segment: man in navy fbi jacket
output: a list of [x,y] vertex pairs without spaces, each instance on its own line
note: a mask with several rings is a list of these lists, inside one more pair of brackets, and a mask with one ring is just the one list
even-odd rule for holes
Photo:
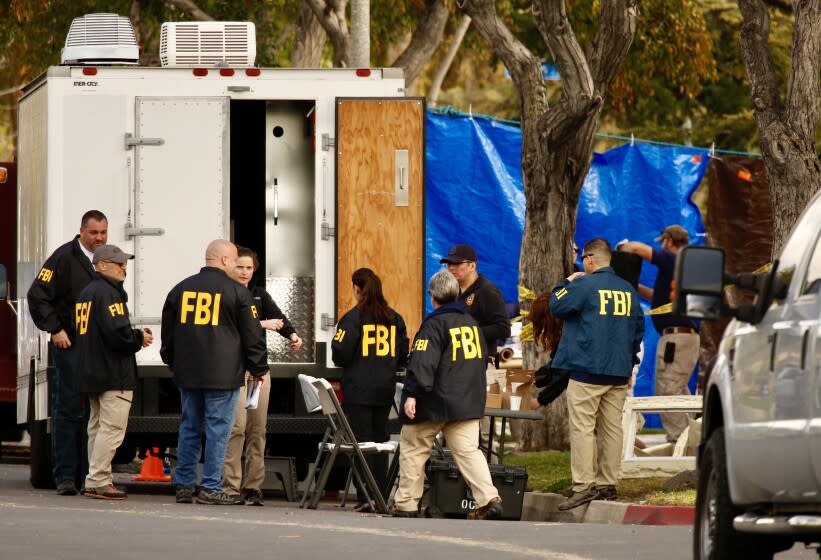
[[622,411],[634,364],[638,363],[638,354],[644,331],[644,320],[638,294],[631,284],[617,276],[610,266],[611,248],[606,239],[594,238],[584,246],[582,257],[584,272],[575,272],[552,289],[550,308],[553,316],[565,320],[564,330],[552,363],[553,367],[570,371],[570,379],[567,390],[567,399],[571,453],[572,495],[558,506],[559,510],[565,511],[596,499],[612,499],[616,497],[616,486],[622,443]]
[[214,240],[206,250],[205,265],[199,273],[182,281],[168,293],[162,312],[161,357],[173,372],[173,378],[180,392],[182,409],[178,442],[178,461],[174,475],[177,503],[191,503],[197,476],[203,425],[206,439],[203,473],[197,503],[217,505],[235,505],[241,502],[240,496],[223,492],[223,465],[234,418],[236,402],[247,371],[258,378],[268,373],[264,335],[250,291],[227,275],[236,266],[237,250],[234,244],[225,240]]
[[53,456],[53,475],[58,495],[76,495],[78,486],[82,485],[88,469],[86,431],[88,408],[83,394],[78,391],[75,366],[76,356],[72,345],[75,340],[74,314],[76,298],[96,274],[91,262],[94,250],[107,242],[108,223],[106,216],[98,210],[89,210],[82,216],[79,234],[72,240],[57,248],[45,262],[28,291],[27,300],[31,316],[38,329],[50,333],[49,352],[49,365],[54,367],[49,373],[51,432]]
[[126,493],[113,485],[111,462],[124,437],[136,383],[136,352],[152,343],[153,337],[150,329],[134,329],[130,323],[127,305],[127,295],[123,288],[128,260],[135,258],[114,245],[103,245],[95,250],[92,262],[97,272],[95,277],[78,296],[75,308],[77,371],[80,391],[88,395],[90,411],[88,426],[89,472],[86,477],[84,495],[97,499],[120,500],[126,498]]

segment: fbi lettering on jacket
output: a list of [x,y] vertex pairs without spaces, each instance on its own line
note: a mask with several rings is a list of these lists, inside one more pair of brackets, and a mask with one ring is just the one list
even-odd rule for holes
[[221,293],[213,294],[206,292],[183,291],[180,309],[180,324],[192,323],[195,325],[206,325],[217,326],[219,323],[219,318],[221,297]]

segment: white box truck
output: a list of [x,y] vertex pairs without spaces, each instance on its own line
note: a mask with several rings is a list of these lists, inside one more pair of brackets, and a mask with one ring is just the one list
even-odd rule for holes
[[[305,341],[301,350],[292,353],[281,336],[268,334],[272,383],[268,427],[268,449],[272,455],[294,457],[301,477],[325,428],[323,416],[307,415],[296,378],[299,372],[334,379],[342,374],[330,361],[330,344],[336,320],[353,305],[350,278],[355,268],[370,266],[382,277],[387,300],[405,317],[411,336],[421,323],[424,297],[424,99],[406,97],[402,72],[397,69],[271,69],[254,67],[252,51],[233,58],[240,66],[231,66],[229,52],[249,48],[253,25],[209,22],[164,24],[161,60],[177,62],[178,66],[153,67],[123,66],[123,48],[85,51],[73,42],[70,61],[50,69],[24,88],[19,104],[16,298],[18,315],[17,421],[28,424],[32,437],[32,483],[37,487],[50,485],[48,333],[38,331],[31,319],[24,296],[49,253],[78,233],[80,217],[88,209],[102,210],[109,219],[109,241],[136,255],[125,283],[133,323],[159,332],[161,309],[168,290],[203,266],[205,246],[213,239],[225,238],[258,251],[261,261],[259,277]],[[132,459],[136,448],[175,447],[179,412],[179,394],[159,356],[159,339],[138,354],[138,383],[125,440],[115,461]]]

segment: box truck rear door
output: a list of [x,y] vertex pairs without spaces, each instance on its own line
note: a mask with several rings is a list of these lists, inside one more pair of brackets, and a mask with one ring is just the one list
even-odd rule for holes
[[[216,238],[229,238],[229,125],[230,103],[227,97],[169,98],[137,97],[135,107],[136,150],[135,229],[134,295],[132,305],[135,324],[155,326],[155,336],[159,336],[159,325],[163,303],[169,290],[184,278],[197,272],[204,265],[204,253],[207,243]],[[159,344],[155,343],[138,354],[140,364],[159,363]]]
[[380,276],[387,302],[403,316],[411,339],[421,323],[426,289],[424,274],[424,130],[425,106],[422,98],[336,99],[337,116],[337,319],[355,304],[350,286],[353,271],[361,267],[371,268]]

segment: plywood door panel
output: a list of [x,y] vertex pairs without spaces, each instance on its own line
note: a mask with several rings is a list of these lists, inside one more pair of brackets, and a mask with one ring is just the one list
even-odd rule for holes
[[[372,268],[382,281],[387,302],[402,315],[407,324],[409,337],[413,337],[422,320],[425,287],[424,270],[424,102],[420,99],[337,99],[337,319],[354,305],[350,276],[358,267]],[[408,206],[397,206],[396,185],[398,175],[403,178],[408,190]],[[408,150],[408,169],[401,174],[396,167],[396,150]]]

